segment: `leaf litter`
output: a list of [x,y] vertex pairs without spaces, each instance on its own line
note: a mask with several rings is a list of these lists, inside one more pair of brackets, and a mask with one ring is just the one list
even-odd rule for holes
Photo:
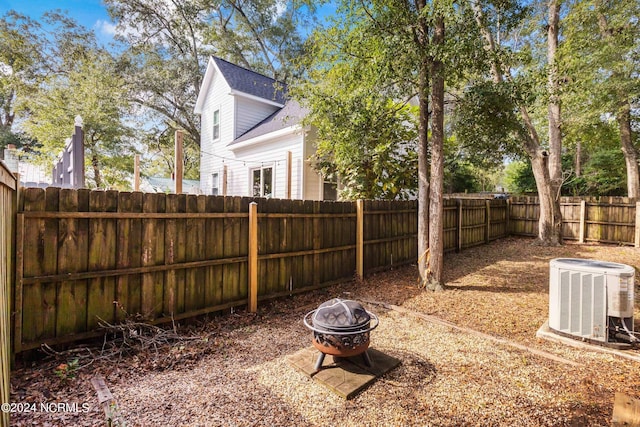
[[[610,425],[615,391],[640,399],[640,363],[611,355],[574,348],[536,338],[536,331],[548,318],[548,261],[558,257],[577,257],[619,262],[640,268],[637,248],[569,243],[560,247],[533,246],[530,239],[508,238],[445,256],[446,291],[433,293],[419,289],[417,267],[408,266],[336,286],[263,304],[256,315],[241,310],[162,328],[144,326],[140,324],[103,325],[109,332],[107,341],[66,349],[48,349],[44,357],[32,362],[21,362],[11,375],[11,403],[70,403],[62,410],[11,413],[11,424],[18,426],[104,426],[106,420],[89,380],[98,374],[104,377],[128,426],[322,426],[326,425],[471,426],[603,426]],[[376,305],[365,305],[381,318],[380,326],[372,333],[371,346],[400,359],[402,364],[348,402],[289,366],[286,356],[311,345],[311,337],[302,323],[302,316],[325,300],[335,297],[384,302],[422,315],[422,319]],[[459,329],[464,327],[576,362],[578,367],[565,364]],[[78,360],[72,373],[56,375],[57,367]],[[636,275],[636,331],[640,324],[638,276]],[[433,315],[444,322],[429,322],[425,317]],[[447,327],[447,321],[461,328]]]

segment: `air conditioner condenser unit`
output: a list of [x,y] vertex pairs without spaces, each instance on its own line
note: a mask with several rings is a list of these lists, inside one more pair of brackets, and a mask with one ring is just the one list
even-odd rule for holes
[[599,344],[617,347],[626,347],[639,340],[633,332],[634,324],[634,291],[635,269],[628,265],[596,260],[568,258],[558,258],[550,261],[549,310],[549,327],[555,332],[583,340],[593,341]]

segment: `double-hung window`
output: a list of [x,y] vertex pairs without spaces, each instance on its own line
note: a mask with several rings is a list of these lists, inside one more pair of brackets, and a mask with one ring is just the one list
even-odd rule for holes
[[220,110],[218,109],[213,112],[213,140],[216,140],[220,138]]
[[251,170],[250,180],[251,178],[251,192],[252,196],[257,197],[273,197],[273,169],[272,165],[267,167],[263,167],[254,169]]
[[211,195],[219,195],[219,174],[214,172],[211,176]]

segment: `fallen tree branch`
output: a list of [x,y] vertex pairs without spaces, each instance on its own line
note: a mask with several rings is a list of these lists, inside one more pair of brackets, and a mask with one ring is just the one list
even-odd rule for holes
[[501,344],[516,348],[520,350],[529,352],[537,356],[575,367],[583,366],[582,364],[560,357],[550,353],[532,348],[504,338],[494,336],[469,328],[460,326],[440,318],[411,310],[403,307],[383,302],[363,299],[358,299],[365,303],[378,306],[404,314],[412,316],[423,320],[470,334]]

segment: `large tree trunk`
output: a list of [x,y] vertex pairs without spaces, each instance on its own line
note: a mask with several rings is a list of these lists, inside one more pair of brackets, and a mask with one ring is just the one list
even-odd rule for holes
[[559,198],[553,191],[548,165],[548,154],[540,148],[540,144],[538,135],[525,107],[520,107],[521,116],[528,130],[528,138],[525,139],[525,150],[530,157],[538,194],[540,214],[538,225],[538,235],[539,243],[543,245],[558,245],[562,244],[562,221]]
[[[422,55],[418,67],[419,78],[417,91],[419,104],[418,143],[418,266],[421,281],[424,285],[428,279],[429,227],[429,166],[428,143],[429,103],[428,99],[429,93],[429,59]],[[419,16],[417,30],[414,35],[416,44],[424,46],[428,45],[428,25],[424,16]],[[425,0],[417,0],[418,12],[422,11],[426,5]]]
[[[543,152],[537,132],[524,105],[519,105],[522,119],[529,134],[524,139],[524,147],[531,160],[540,203],[540,211],[538,239],[540,244],[547,245],[556,245],[562,243],[562,228],[559,198],[559,193],[553,190],[547,158],[548,154]],[[493,35],[486,24],[481,6],[476,0],[470,0],[478,26],[485,41],[485,49],[495,53],[497,49]],[[502,68],[496,56],[492,65],[491,70],[494,83],[502,83],[504,79]],[[506,72],[506,76],[509,80],[510,75]]]
[[561,162],[562,148],[561,123],[561,110],[559,93],[558,72],[558,67],[556,58],[556,54],[558,46],[558,34],[560,5],[558,0],[550,0],[548,3],[549,12],[548,16],[549,20],[547,46],[548,74],[548,91],[549,95],[548,112],[549,152],[548,164],[551,181],[552,193],[559,197],[562,183],[562,166]]
[[630,109],[631,109],[628,99],[625,99],[621,104],[617,117],[620,132],[621,142],[621,148],[625,158],[627,174],[627,181],[628,197],[640,200],[640,175],[638,161],[638,153],[633,143]]
[[[444,244],[443,221],[443,202],[444,158],[444,90],[445,83],[444,76],[444,64],[436,57],[431,64],[432,89],[431,94],[432,108],[431,127],[432,131],[431,152],[431,181],[430,185],[429,238],[430,257],[429,266],[428,288],[434,290],[441,290],[443,283],[443,266]],[[445,32],[444,18],[440,16],[436,18],[434,31],[433,44],[437,46],[444,44]]]
[[429,178],[428,133],[429,112],[428,109],[428,92],[429,88],[428,77],[428,70],[426,64],[421,64],[419,79],[419,116],[418,139],[418,258],[418,267],[422,282],[426,284],[428,263],[427,262],[427,253],[429,246]]

